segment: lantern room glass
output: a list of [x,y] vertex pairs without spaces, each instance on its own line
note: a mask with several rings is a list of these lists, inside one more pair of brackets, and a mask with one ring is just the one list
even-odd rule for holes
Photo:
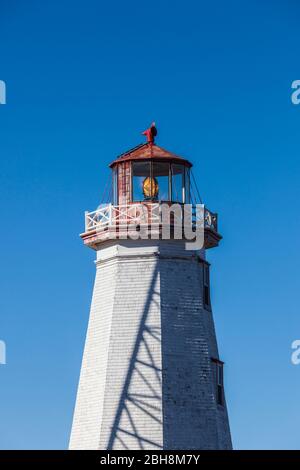
[[185,166],[183,165],[176,164],[172,164],[171,169],[172,167],[172,202],[184,203],[184,178]]
[[144,184],[146,179],[151,177],[151,169],[150,160],[145,162],[132,162],[132,198],[134,202],[138,202],[143,201],[146,199],[144,192]]
[[172,163],[160,161],[134,161],[132,164],[132,202],[152,201],[169,202],[190,203],[190,168],[182,164]]
[[153,162],[152,170],[152,174],[154,178],[158,185],[158,192],[156,200],[161,201],[171,201],[170,192],[170,164],[163,162]]
[[184,193],[184,203],[186,204],[190,204],[191,200],[190,191],[190,169],[189,167],[185,167],[185,174]]

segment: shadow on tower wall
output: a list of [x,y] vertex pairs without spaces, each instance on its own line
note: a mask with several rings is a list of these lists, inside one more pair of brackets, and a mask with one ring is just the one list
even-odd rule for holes
[[[135,342],[126,376],[109,437],[107,449],[173,449],[231,449],[231,441],[226,406],[217,406],[215,394],[215,370],[212,364],[211,357],[218,357],[218,352],[212,316],[212,312],[203,308],[202,293],[198,291],[203,284],[203,270],[196,260],[181,260],[176,263],[171,259],[161,257],[154,268],[145,303],[135,337]],[[155,290],[158,279],[160,287],[159,292]],[[170,277],[175,280],[170,290]]]
[[[158,438],[156,443],[152,438],[156,431],[151,433],[151,439],[147,430],[153,428],[162,430],[162,378],[161,361],[156,352],[161,350],[161,331],[160,322],[154,321],[149,314],[151,306],[154,304],[159,312],[159,293],[154,290],[158,274],[158,262],[153,273],[137,334],[128,370],[112,427],[107,448],[110,450],[116,447],[126,449],[162,449],[162,439]],[[126,428],[123,424],[125,420]]]

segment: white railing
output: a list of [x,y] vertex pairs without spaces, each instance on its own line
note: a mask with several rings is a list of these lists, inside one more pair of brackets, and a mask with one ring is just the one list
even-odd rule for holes
[[[134,203],[132,204],[115,206],[111,204],[102,205],[95,211],[85,213],[85,232],[104,229],[110,227],[117,227],[127,226],[130,224],[158,224],[162,223],[162,203]],[[217,232],[217,214],[213,213],[206,208],[204,208],[204,227]],[[193,225],[199,221],[199,217],[203,218],[203,211],[198,211],[196,205],[192,205],[192,219]],[[178,216],[175,211],[173,219],[175,221],[182,221],[182,210]],[[180,205],[181,209],[184,205]]]

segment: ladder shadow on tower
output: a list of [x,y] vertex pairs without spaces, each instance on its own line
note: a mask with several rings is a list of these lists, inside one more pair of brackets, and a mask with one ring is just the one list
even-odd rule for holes
[[[162,427],[162,378],[161,361],[156,356],[153,350],[161,350],[161,329],[160,324],[156,324],[148,318],[151,304],[158,306],[159,293],[155,291],[155,286],[158,274],[158,262],[154,271],[144,307],[127,373],[108,442],[107,449],[110,450],[116,447],[126,449],[133,449],[132,445],[137,449],[149,449],[149,446],[154,449],[163,449],[161,443],[154,441],[147,436],[142,424],[144,420],[147,420],[149,428],[149,421],[155,426]],[[142,393],[138,393],[137,390],[142,390]]]

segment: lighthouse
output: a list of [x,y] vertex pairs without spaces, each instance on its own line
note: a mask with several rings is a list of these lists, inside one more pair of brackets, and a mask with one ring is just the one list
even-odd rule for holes
[[[219,233],[217,215],[201,204],[202,211],[197,211],[197,193],[192,175],[192,162],[155,144],[156,128],[154,123],[145,133],[146,142],[123,153],[110,164],[112,179],[112,198],[94,211],[85,213],[85,229],[81,236],[84,244],[95,251],[96,274],[69,446],[70,449],[125,450],[232,449],[224,388],[224,364],[218,352],[210,294],[210,266],[206,256],[207,250],[217,247],[222,237]],[[191,217],[187,218],[190,228],[197,228],[197,216],[202,235],[201,244],[188,241],[184,231],[186,207],[191,210]]]

